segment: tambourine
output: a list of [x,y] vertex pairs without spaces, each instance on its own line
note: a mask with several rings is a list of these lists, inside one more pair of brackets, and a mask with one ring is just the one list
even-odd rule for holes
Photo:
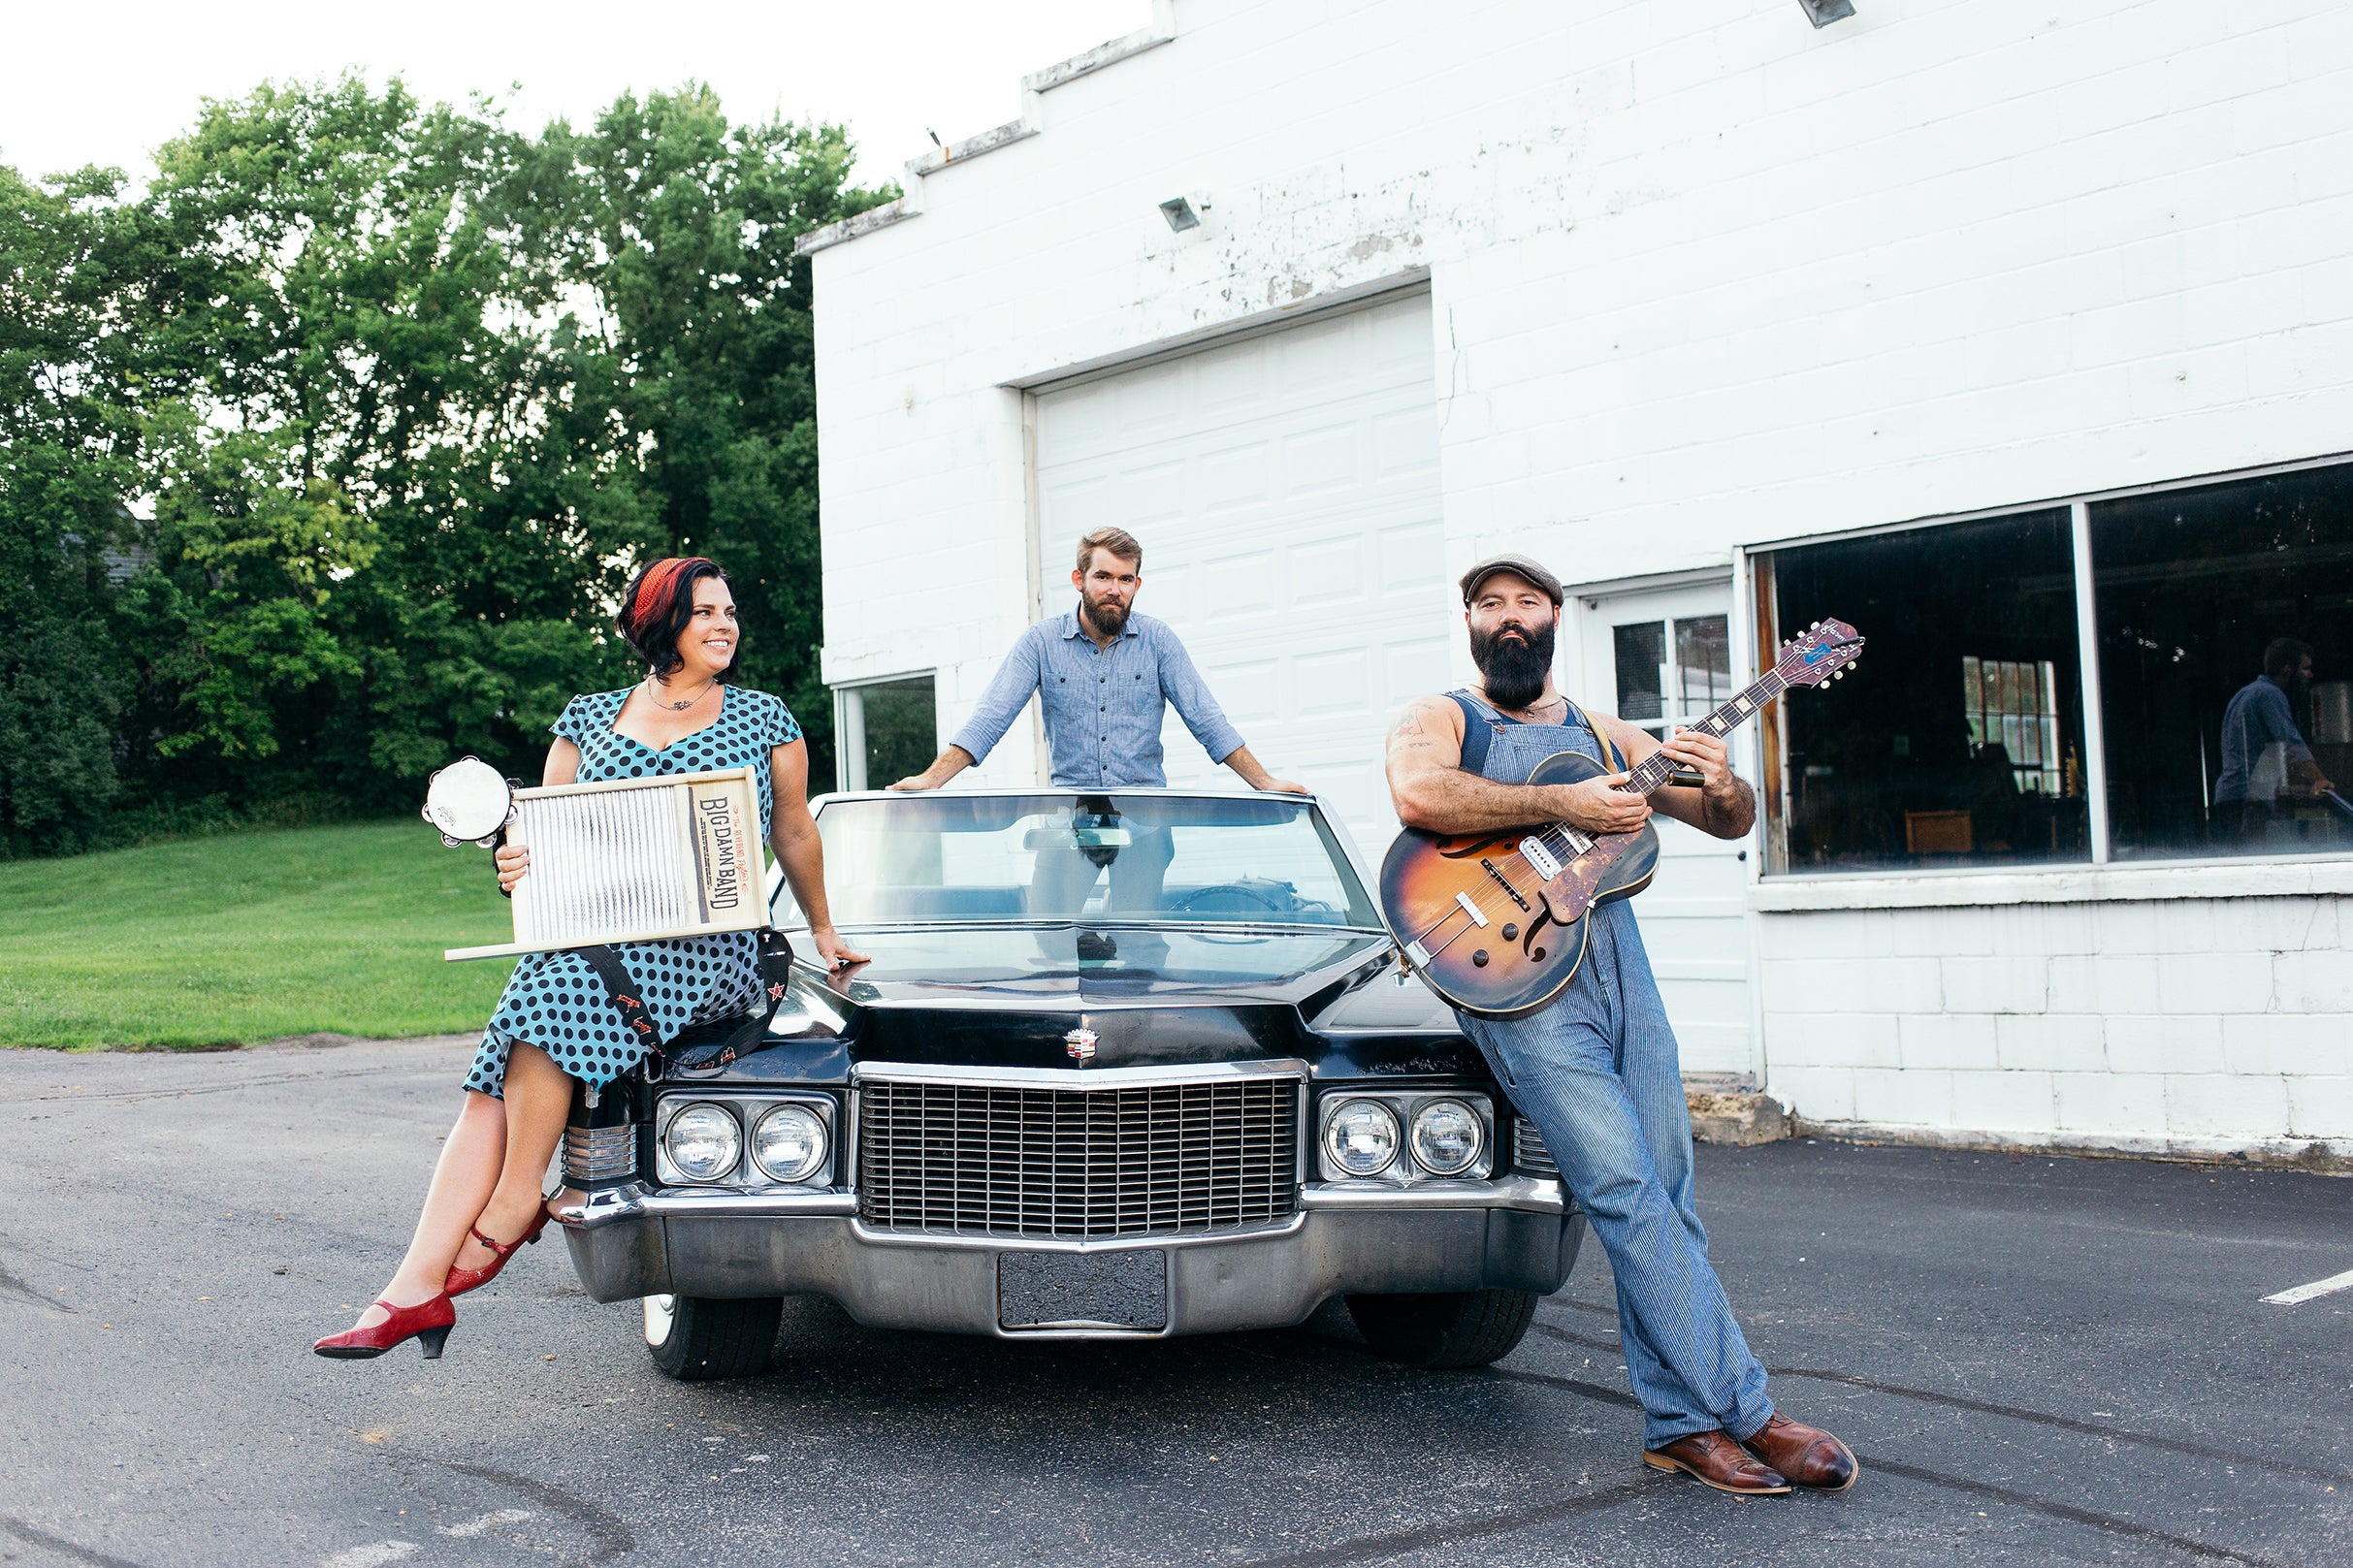
[[492,848],[515,814],[514,786],[493,766],[470,754],[436,771],[430,777],[422,817],[440,831],[444,844],[453,848],[468,842]]

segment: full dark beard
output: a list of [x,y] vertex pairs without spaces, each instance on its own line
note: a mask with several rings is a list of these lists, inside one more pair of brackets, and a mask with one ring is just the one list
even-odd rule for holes
[[1129,606],[1116,601],[1107,602],[1083,601],[1081,614],[1094,628],[1108,637],[1121,634],[1129,618]]
[[[1536,629],[1511,626],[1493,634],[1471,633],[1471,655],[1481,672],[1488,700],[1503,710],[1526,710],[1542,695],[1555,652],[1556,625]],[[1518,630],[1527,641],[1501,635],[1505,630]]]

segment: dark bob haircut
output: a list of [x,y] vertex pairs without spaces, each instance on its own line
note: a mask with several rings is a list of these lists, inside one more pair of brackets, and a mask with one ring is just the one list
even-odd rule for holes
[[[695,584],[708,577],[727,582],[725,572],[707,558],[663,558],[647,564],[631,578],[622,594],[615,622],[618,630],[657,676],[666,676],[684,663],[676,645],[693,617]],[[717,678],[723,682],[731,680],[740,659],[741,638],[739,633],[734,656]]]

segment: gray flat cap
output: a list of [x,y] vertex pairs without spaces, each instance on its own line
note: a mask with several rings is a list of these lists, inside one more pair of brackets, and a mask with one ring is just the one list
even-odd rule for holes
[[1525,555],[1507,553],[1489,558],[1472,566],[1460,580],[1464,603],[1467,606],[1473,599],[1480,585],[1489,577],[1499,572],[1509,572],[1525,579],[1545,592],[1558,607],[1564,602],[1563,587],[1555,575],[1539,563]]

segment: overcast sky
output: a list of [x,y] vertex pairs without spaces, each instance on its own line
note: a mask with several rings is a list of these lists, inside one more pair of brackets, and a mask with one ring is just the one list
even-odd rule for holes
[[404,0],[370,7],[235,0],[200,4],[125,0],[85,10],[63,0],[23,0],[10,7],[8,48],[0,53],[0,160],[32,176],[92,163],[119,166],[144,180],[153,147],[190,125],[203,98],[240,96],[264,80],[316,79],[358,67],[375,83],[399,74],[422,99],[462,103],[474,91],[512,92],[509,124],[532,132],[559,114],[584,125],[620,91],[671,87],[691,79],[710,81],[734,119],[783,115],[847,122],[861,152],[861,182],[898,176],[905,160],[928,148],[927,128],[951,141],[1018,117],[1020,76],[1148,24],[1149,0],[773,0],[765,6],[715,0],[677,9],[594,0]]

